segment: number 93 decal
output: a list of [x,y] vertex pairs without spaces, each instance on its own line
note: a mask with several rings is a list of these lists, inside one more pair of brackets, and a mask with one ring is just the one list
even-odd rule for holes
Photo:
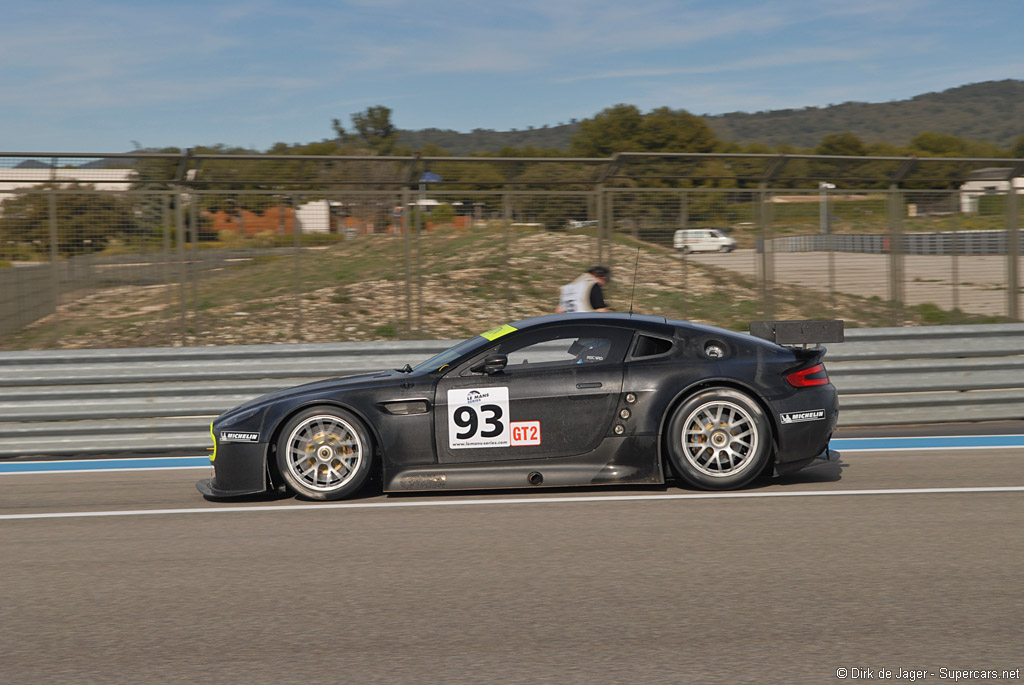
[[456,389],[448,390],[448,419],[449,447],[453,449],[463,448],[506,447],[510,445],[509,430],[509,403],[507,386],[479,389]]

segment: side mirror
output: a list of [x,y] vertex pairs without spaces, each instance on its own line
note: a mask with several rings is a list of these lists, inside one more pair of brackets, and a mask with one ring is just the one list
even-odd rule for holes
[[482,372],[488,375],[493,375],[502,372],[508,363],[508,359],[506,355],[502,354],[492,354],[484,358],[483,362],[471,368],[471,371],[478,373]]

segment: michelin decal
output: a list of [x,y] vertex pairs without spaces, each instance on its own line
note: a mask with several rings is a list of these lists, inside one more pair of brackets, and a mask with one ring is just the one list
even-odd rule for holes
[[825,418],[825,409],[816,409],[807,411],[795,412],[789,412],[780,414],[780,419],[782,424],[788,424],[821,420]]
[[260,437],[259,433],[255,432],[220,431],[220,442],[258,442]]

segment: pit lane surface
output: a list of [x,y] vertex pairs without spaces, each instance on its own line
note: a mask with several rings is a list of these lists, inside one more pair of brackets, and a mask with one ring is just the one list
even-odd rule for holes
[[1024,448],[848,452],[838,464],[822,464],[788,478],[717,498],[678,488],[547,490],[364,498],[340,509],[288,499],[208,503],[193,488],[208,469],[0,475],[0,682],[210,682],[229,683],[444,682],[448,683],[835,682],[838,669],[922,669],[943,682],[940,669],[1016,669],[1024,665]]

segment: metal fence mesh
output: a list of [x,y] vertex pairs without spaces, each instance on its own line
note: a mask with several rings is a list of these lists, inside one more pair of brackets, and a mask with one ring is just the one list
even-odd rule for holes
[[[606,181],[595,161],[440,160],[429,167],[445,184],[425,180],[419,160],[204,159],[188,167],[175,158],[120,159],[121,168],[81,168],[94,158],[51,158],[37,169],[28,157],[0,157],[0,170],[18,179],[0,187],[0,346],[4,349],[229,344],[464,337],[503,322],[554,311],[559,287],[598,262],[613,269],[607,296],[612,307],[745,329],[750,319],[845,318],[849,325],[903,325],[1019,319],[1022,209],[1019,196],[999,188],[965,194],[958,186],[936,190],[873,182],[775,187],[763,182],[715,185],[715,160],[673,160],[689,174],[706,173],[704,188],[691,178],[681,187],[626,187]],[[735,250],[676,250],[675,232],[715,229],[735,241]],[[674,171],[666,161],[640,158],[622,164],[639,177],[661,178]],[[829,160],[802,160],[804,174],[827,175]],[[846,172],[873,174],[870,159]],[[771,159],[747,160],[760,174]]]

